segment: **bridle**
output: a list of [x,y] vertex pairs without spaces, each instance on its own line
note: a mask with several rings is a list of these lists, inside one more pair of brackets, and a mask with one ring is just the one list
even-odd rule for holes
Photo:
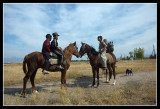
[[76,55],[76,49],[77,49],[75,45],[74,47],[73,51],[73,55],[77,56]]
[[[85,48],[86,44],[85,43],[83,44],[81,50],[82,48],[81,53],[84,55],[86,51],[85,52]],[[82,53],[82,51],[83,51],[83,52]]]

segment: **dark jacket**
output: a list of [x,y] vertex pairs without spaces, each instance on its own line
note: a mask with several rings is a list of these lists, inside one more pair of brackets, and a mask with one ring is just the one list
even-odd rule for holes
[[55,50],[58,50],[58,43],[56,39],[54,39],[51,43],[51,44],[50,48],[53,53]]
[[50,51],[50,40],[48,39],[46,39],[43,44],[42,51],[42,53],[46,54],[44,53],[49,53]]

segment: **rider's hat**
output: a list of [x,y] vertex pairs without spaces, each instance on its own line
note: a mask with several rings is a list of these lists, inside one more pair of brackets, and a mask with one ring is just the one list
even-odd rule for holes
[[54,38],[56,36],[61,36],[56,32],[55,32],[52,34]]
[[46,34],[46,38],[53,37],[49,34]]

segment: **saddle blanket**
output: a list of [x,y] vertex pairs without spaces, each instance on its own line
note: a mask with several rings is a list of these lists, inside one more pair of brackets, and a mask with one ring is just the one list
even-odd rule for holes
[[51,59],[53,58],[49,59],[49,61],[51,65],[58,64],[58,59]]
[[[50,57],[49,61],[51,65],[53,65],[58,64],[58,58],[56,54],[52,52],[50,52],[51,59]],[[64,62],[65,65],[66,61],[66,59]],[[64,58],[65,60],[65,57]]]
[[[114,60],[111,54],[110,53],[106,53],[107,61],[107,63],[113,63],[114,61]],[[99,58],[98,62],[101,63],[100,54],[98,54],[98,60]]]

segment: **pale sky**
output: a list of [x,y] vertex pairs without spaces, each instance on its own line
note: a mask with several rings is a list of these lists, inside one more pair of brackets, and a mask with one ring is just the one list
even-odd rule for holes
[[[31,3],[16,3],[3,3],[3,38],[4,58],[14,57],[18,57],[22,58],[26,55],[32,52],[37,51],[41,52],[43,42],[44,42],[46,34],[51,34],[54,32],[58,32],[60,35],[58,41],[59,44],[63,49],[71,43],[76,41],[79,50],[82,42],[81,41],[86,43],[92,46],[98,51],[99,42],[97,40],[97,36],[101,35],[109,41],[113,41],[114,45],[114,53],[118,59],[121,54],[129,57],[129,52],[134,50],[134,48],[138,47],[144,48],[145,52],[145,56],[148,56],[152,53],[153,43],[157,54],[157,3],[101,3],[95,4],[89,3],[85,4],[81,3],[69,4],[61,3],[57,4]],[[78,59],[73,55],[73,60]],[[80,59],[87,59],[84,57]]]

